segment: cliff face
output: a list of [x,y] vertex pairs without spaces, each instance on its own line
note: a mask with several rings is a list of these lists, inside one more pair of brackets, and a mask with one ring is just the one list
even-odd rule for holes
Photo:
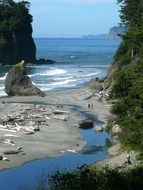
[[22,2],[16,3],[12,1],[12,4],[8,4],[8,5],[4,3],[0,5],[0,56],[0,63],[3,64],[15,64],[21,60],[25,60],[27,62],[35,62],[36,58],[36,47],[34,41],[32,37],[32,27],[31,23],[32,21],[32,17],[29,13],[29,3],[25,2],[25,3]]

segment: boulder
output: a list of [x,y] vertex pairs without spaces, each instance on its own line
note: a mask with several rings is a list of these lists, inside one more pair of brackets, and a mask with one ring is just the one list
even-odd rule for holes
[[94,124],[95,123],[91,120],[84,120],[79,123],[79,128],[84,129],[89,129],[93,128]]
[[13,96],[34,96],[36,95],[41,96],[45,96],[45,93],[40,90],[40,89],[35,86],[27,75],[25,66],[25,62],[23,61],[21,61],[21,62],[12,67],[12,68],[8,73],[5,82],[5,91],[8,95]]

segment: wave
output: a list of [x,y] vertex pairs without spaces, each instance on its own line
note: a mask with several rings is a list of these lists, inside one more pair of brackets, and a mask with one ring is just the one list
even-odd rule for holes
[[95,76],[101,73],[99,70],[98,72],[90,73],[82,76],[82,78],[86,77],[90,77]]
[[28,75],[29,77],[42,76],[48,76],[61,75],[66,73],[68,71],[61,69],[51,69],[53,70],[48,70],[47,72],[32,74]]
[[91,65],[87,66],[78,65],[79,68],[90,68],[88,69],[93,68],[93,69],[96,68],[109,68],[111,66],[109,65],[101,65],[89,66]]
[[76,83],[74,84],[72,83],[78,81],[75,79],[69,79],[67,80],[66,80],[55,82],[48,84],[37,84],[38,87],[42,90],[50,90],[51,89],[65,87],[67,84],[70,88],[70,86],[75,85],[76,87]]
[[55,81],[61,81],[70,79],[74,78],[71,76],[67,77],[67,76],[63,77],[59,77],[52,79]]
[[76,79],[72,79],[70,80],[65,80],[57,82],[55,82],[48,84],[36,84],[39,86],[60,86],[73,82],[78,81]]
[[77,56],[71,55],[70,58],[71,59],[77,58]]
[[0,77],[0,81],[4,81],[5,80],[8,73],[7,73],[2,77]]
[[54,89],[67,88],[71,88],[77,86],[77,84],[64,84],[66,85],[58,86],[51,86],[50,87],[48,86],[39,87],[41,86],[38,87],[43,91],[49,91]]

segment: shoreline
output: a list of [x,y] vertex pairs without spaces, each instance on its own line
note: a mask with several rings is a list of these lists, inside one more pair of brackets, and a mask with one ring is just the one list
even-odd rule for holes
[[[8,162],[4,161],[0,161],[0,170],[6,169],[19,166],[27,162],[34,160],[41,159],[63,155],[62,151],[71,150],[79,151],[83,148],[86,143],[79,132],[77,128],[78,125],[81,120],[81,115],[78,113],[71,110],[71,107],[74,106],[80,107],[84,111],[93,114],[97,117],[98,120],[104,122],[106,126],[109,117],[111,116],[110,111],[110,107],[107,106],[107,103],[104,99],[103,102],[98,101],[96,97],[92,97],[86,101],[86,97],[92,92],[86,87],[78,89],[71,89],[60,92],[54,93],[50,92],[46,97],[1,97],[0,102],[5,101],[5,104],[0,103],[0,107],[1,113],[0,115],[5,114],[23,109],[28,106],[32,106],[30,109],[32,108],[34,103],[38,105],[45,105],[54,109],[59,109],[64,110],[70,112],[68,121],[63,121],[57,120],[52,118],[48,121],[49,125],[48,127],[40,127],[41,131],[36,133],[33,135],[24,136],[22,134],[20,138],[10,138],[17,145],[13,146],[2,144],[0,150],[0,156],[4,150],[12,149],[19,146],[23,147],[25,155],[18,154],[14,155],[6,155],[10,161]],[[88,111],[88,104],[93,102],[94,107]],[[2,132],[3,135],[10,132]]]

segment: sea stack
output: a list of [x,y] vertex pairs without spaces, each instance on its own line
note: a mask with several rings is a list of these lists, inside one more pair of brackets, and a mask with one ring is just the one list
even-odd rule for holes
[[30,79],[27,75],[25,64],[24,60],[21,61],[21,62],[12,67],[12,68],[8,73],[5,82],[5,92],[10,96],[45,96],[45,93],[43,92],[38,88],[34,85],[33,85],[31,80]]

